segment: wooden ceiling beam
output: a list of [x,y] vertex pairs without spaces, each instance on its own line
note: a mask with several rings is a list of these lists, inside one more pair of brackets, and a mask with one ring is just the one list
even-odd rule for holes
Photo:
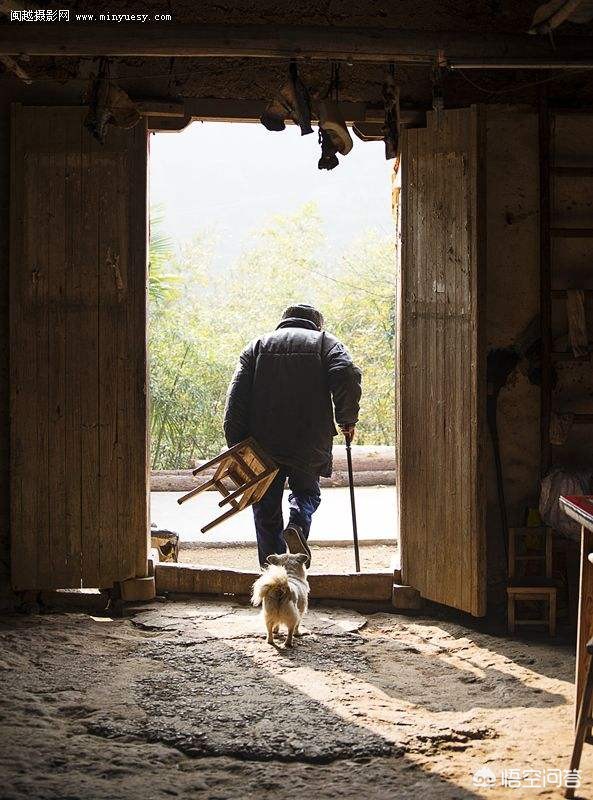
[[[255,100],[245,100],[206,98],[186,98],[182,104],[184,113],[197,120],[228,122],[260,122],[261,115],[269,101],[265,99]],[[341,111],[347,124],[357,121],[378,122],[384,122],[385,109],[379,104],[374,105],[361,102],[354,102],[342,101],[340,105]],[[405,127],[419,127],[426,125],[426,114],[424,110],[401,108],[400,113],[401,124]],[[288,118],[285,123],[292,124]]]
[[[235,123],[260,123],[260,117],[269,100],[242,100],[211,98],[187,98],[181,102],[165,102],[149,100],[135,100],[136,105],[141,114],[149,118],[150,129],[169,130],[181,130],[194,120]],[[385,112],[382,105],[343,101],[339,104],[345,120],[349,125],[355,122],[376,125],[383,124]],[[400,113],[400,122],[403,127],[424,127],[426,123],[426,111],[422,109],[401,108]],[[287,118],[286,125],[294,124]],[[317,121],[315,114],[311,120]]]
[[0,55],[62,56],[169,57],[303,58],[308,59],[384,62],[429,63],[440,57],[458,60],[468,58],[542,60],[548,63],[590,59],[592,38],[587,36],[557,36],[554,50],[547,38],[520,33],[515,34],[404,30],[384,28],[352,28],[273,26],[224,26],[135,24],[100,22],[92,24],[72,23],[61,25],[11,22],[0,26]]

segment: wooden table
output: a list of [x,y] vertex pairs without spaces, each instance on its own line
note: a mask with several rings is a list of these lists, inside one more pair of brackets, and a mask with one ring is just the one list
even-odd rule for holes
[[586,649],[586,644],[593,636],[593,496],[560,496],[560,505],[567,514],[581,525],[581,545],[578,619],[577,640],[575,708],[578,709],[585,682],[588,655]]

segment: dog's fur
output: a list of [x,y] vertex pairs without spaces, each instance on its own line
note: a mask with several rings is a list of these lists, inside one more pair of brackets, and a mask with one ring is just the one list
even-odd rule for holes
[[280,625],[285,625],[287,629],[286,647],[292,647],[293,637],[299,635],[299,625],[308,608],[309,587],[306,575],[306,554],[294,554],[270,555],[267,560],[269,566],[253,585],[252,602],[255,607],[261,605],[267,632],[267,643],[274,644],[274,633],[277,633]]

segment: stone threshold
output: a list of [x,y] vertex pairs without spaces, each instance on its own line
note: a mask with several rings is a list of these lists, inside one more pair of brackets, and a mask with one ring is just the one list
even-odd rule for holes
[[[412,587],[401,585],[401,574],[398,569],[372,572],[309,574],[310,597],[315,600],[360,601],[390,605],[401,610],[421,608],[421,599],[417,590]],[[223,595],[250,596],[253,582],[260,576],[258,572],[196,564],[190,565],[171,563],[155,564],[156,591],[158,595]]]

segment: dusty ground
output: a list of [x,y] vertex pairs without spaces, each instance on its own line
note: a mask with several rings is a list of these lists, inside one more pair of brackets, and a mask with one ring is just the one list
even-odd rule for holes
[[[560,797],[558,789],[500,787],[500,770],[566,768],[571,744],[573,654],[567,647],[514,642],[442,620],[378,614],[366,618],[356,613],[315,607],[306,619],[309,632],[292,651],[266,645],[256,611],[232,603],[197,600],[185,603],[162,602],[130,619],[96,618],[80,613],[4,617],[0,624],[0,702],[2,799],[153,800],[172,797],[220,800],[224,798],[350,798],[354,799]],[[472,787],[472,774],[483,766],[497,774],[498,787]],[[580,795],[590,797],[593,789],[593,762],[590,748],[582,762],[587,779]]]
[[[203,564],[249,570],[259,570],[256,545],[236,547],[181,549],[179,559],[181,563]],[[316,546],[312,544],[312,572],[334,572],[345,573],[354,571],[355,565],[352,546]],[[365,571],[388,570],[393,567],[394,559],[398,561],[398,553],[395,543],[393,546],[381,545],[364,545],[360,547],[361,568]]]

